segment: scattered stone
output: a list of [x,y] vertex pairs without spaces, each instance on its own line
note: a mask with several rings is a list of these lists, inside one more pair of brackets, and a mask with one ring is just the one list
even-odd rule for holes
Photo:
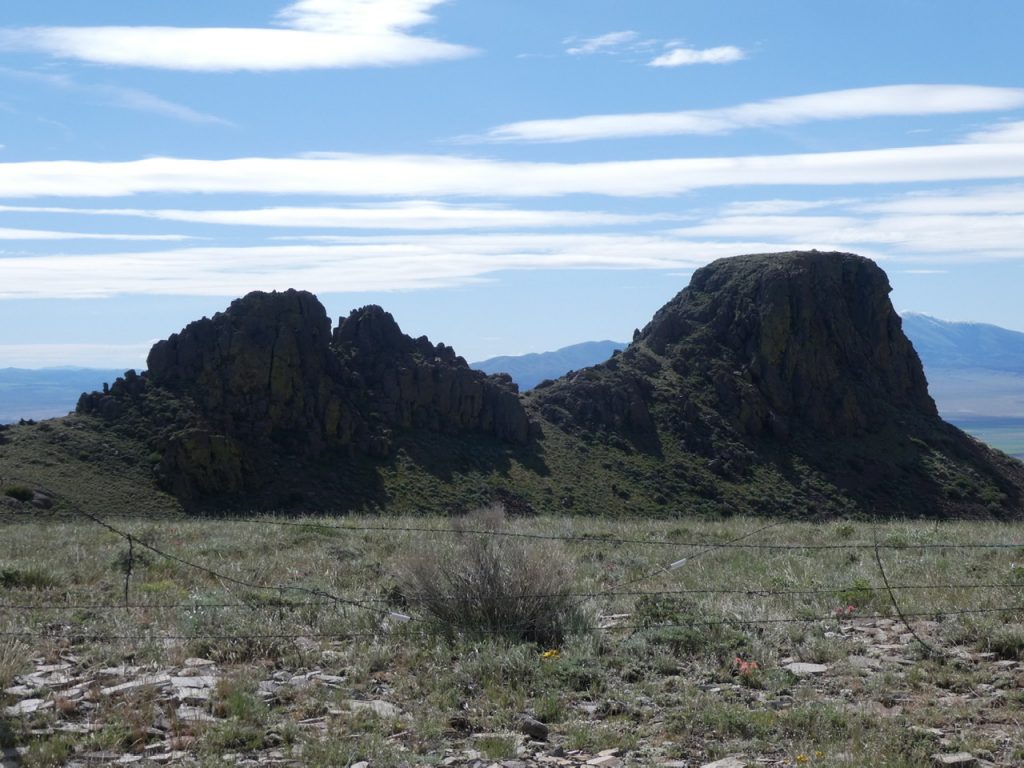
[[216,718],[200,707],[181,705],[176,712],[177,717],[180,721],[195,722],[216,722]]
[[25,715],[53,707],[53,701],[44,699],[34,698],[26,699],[12,706],[6,707],[4,711],[7,716],[12,717]]
[[935,766],[977,766],[977,758],[969,752],[959,752],[950,754],[933,754],[931,758]]
[[829,669],[827,665],[802,662],[795,662],[785,665],[785,669],[800,677],[825,673]]
[[585,764],[589,766],[599,766],[603,768],[618,768],[622,766],[622,762],[618,757],[611,755],[605,755],[596,757],[587,761]]
[[213,688],[218,682],[217,677],[207,675],[203,676],[194,676],[170,677],[171,685],[177,688]]
[[104,688],[99,692],[104,696],[109,696],[114,694],[149,686],[158,687],[164,687],[170,684],[172,679],[170,675],[164,674],[152,674],[148,675],[143,675],[138,678],[117,685]]
[[549,728],[546,724],[526,715],[520,717],[518,725],[521,732],[532,738],[542,742],[547,740],[549,732]]
[[748,764],[744,759],[738,756],[730,756],[714,762],[702,765],[701,768],[745,768]]
[[216,666],[216,662],[207,659],[194,657],[190,657],[184,660],[184,666],[188,668],[199,668]]

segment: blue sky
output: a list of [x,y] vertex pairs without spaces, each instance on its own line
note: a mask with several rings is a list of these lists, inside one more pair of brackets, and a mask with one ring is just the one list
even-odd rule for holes
[[1024,76],[1019,41],[1024,5],[993,0],[890,0],[840,4],[799,1],[561,0],[222,0],[216,3],[5,0],[0,15],[0,367],[68,364],[141,368],[148,345],[250,290],[301,288],[316,292],[334,317],[371,302],[388,308],[407,332],[451,344],[468,359],[545,350],[599,337],[625,340],[686,283],[693,269],[724,255],[803,248],[851,250],[876,259],[890,275],[896,309],[1024,329]]

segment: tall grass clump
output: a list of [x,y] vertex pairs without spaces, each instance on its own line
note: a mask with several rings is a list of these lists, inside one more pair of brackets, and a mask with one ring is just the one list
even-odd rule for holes
[[30,668],[30,649],[17,639],[6,638],[8,639],[0,639],[0,690],[13,684],[14,677]]
[[586,623],[586,612],[573,594],[576,583],[575,569],[569,555],[557,543],[502,535],[510,531],[503,507],[495,505],[466,515],[452,523],[457,534],[446,541],[433,541],[414,552],[400,580],[404,597],[412,607],[418,607],[446,631],[499,636],[547,645],[559,644],[567,635],[583,629]]

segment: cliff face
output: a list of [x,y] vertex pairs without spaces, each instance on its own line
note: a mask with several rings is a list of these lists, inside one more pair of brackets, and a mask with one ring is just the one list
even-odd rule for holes
[[932,471],[938,464],[969,465],[973,474],[979,510],[993,499],[1019,498],[1019,478],[1007,480],[988,451],[940,420],[919,360],[889,300],[890,287],[884,272],[868,259],[844,253],[799,252],[735,257],[719,260],[695,272],[689,286],[656,313],[621,355],[537,389],[530,399],[540,414],[572,434],[605,436],[613,442],[625,436],[640,450],[661,454],[670,448],[701,457],[717,477],[743,483],[759,467],[773,465],[783,472],[795,460],[804,463],[862,504],[876,505],[888,498],[909,513],[936,513],[965,499],[950,499]]
[[195,322],[151,348],[146,374],[119,379],[107,392],[82,395],[79,412],[99,414],[111,420],[144,424],[162,458],[158,472],[165,487],[187,502],[209,494],[229,494],[259,487],[275,454],[315,458],[334,448],[380,458],[389,456],[395,431],[421,430],[446,434],[476,433],[521,446],[531,439],[531,425],[508,376],[489,376],[473,370],[451,348],[404,335],[390,314],[375,306],[363,307],[341,320],[333,332],[325,310],[312,294],[292,290],[281,293],[253,293],[233,302],[225,312]]
[[854,436],[879,429],[889,420],[911,412],[927,417],[937,417],[919,358],[902,331],[901,322],[888,297],[891,290],[885,273],[869,260],[851,254],[803,253],[739,257],[720,261],[696,272],[689,286],[656,314],[637,339],[684,376],[692,371],[710,378],[724,416],[735,420],[745,433],[755,437],[767,434],[784,437],[795,431],[830,436]]

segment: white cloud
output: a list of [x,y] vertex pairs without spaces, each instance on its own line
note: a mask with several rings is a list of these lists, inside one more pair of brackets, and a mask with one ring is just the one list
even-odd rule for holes
[[101,64],[198,71],[262,71],[404,65],[465,57],[475,52],[469,48],[407,33],[432,19],[428,11],[446,0],[298,0],[278,13],[278,21],[284,28],[206,28],[123,26],[85,27],[43,27],[0,30],[0,49],[41,51],[57,57],[77,59]]
[[682,47],[673,49],[657,57],[650,62],[648,66],[659,67],[674,67],[698,64],[723,64],[738,61],[745,58],[745,53],[738,47],[729,45],[703,49],[695,49]]
[[885,253],[892,258],[914,259],[928,257],[951,261],[997,260],[1024,258],[1019,245],[1020,234],[1024,229],[1024,214],[1013,215],[929,214],[894,214],[874,215],[860,214],[851,210],[844,215],[744,216],[718,216],[693,226],[671,230],[673,234],[682,238],[773,242],[780,249],[795,241],[813,244],[822,250],[838,245],[841,249],[861,252],[864,245]]
[[1024,142],[1024,120],[1015,122],[1008,122],[994,125],[979,131],[974,132],[968,135],[967,142],[999,142],[1020,143]]
[[415,290],[478,282],[497,270],[559,268],[652,269],[688,269],[737,252],[762,252],[775,249],[772,244],[760,242],[688,242],[669,235],[451,235],[333,239],[338,243],[237,247],[204,247],[151,252],[0,258],[0,298],[78,298],[136,294],[236,296],[251,291],[293,287],[328,292]]
[[9,228],[0,228],[0,240],[99,240],[122,241],[181,241],[193,238],[182,235],[151,235],[88,233]]
[[204,210],[124,208],[112,209],[23,206],[0,206],[0,213],[43,213],[144,218],[182,222],[244,226],[400,230],[559,228],[620,225],[683,218],[677,214],[627,215],[595,211],[539,210],[513,209],[495,206],[461,206],[428,201],[412,201],[381,206],[349,207],[278,207],[238,210]]
[[599,53],[608,53],[613,52],[623,46],[633,42],[638,38],[638,33],[631,30],[614,32],[591,38],[580,40],[570,39],[565,42],[572,45],[565,51],[571,55],[589,55]]
[[790,125],[810,122],[894,116],[911,116],[964,113],[1018,108],[1024,106],[1024,89],[966,85],[928,85],[903,84],[815,93],[742,104],[724,108],[667,112],[593,115],[562,119],[529,120],[501,125],[489,131],[484,140],[500,142],[518,141],[563,142],[616,138],[691,134],[696,135],[726,134],[740,129]]
[[21,198],[40,196],[109,197],[155,192],[179,193],[307,194],[311,195],[432,197],[461,196],[504,198],[592,194],[616,197],[670,196],[694,189],[725,186],[882,184],[1024,177],[1024,144],[991,143],[926,146],[859,151],[781,155],[667,159],[578,163],[517,162],[441,155],[370,155],[344,154],[291,158],[243,158],[224,160],[153,158],[123,162],[41,161],[0,163],[0,197]]
[[769,200],[741,201],[726,204],[722,209],[722,214],[734,216],[789,214],[829,207],[846,201],[842,200],[819,200],[811,201],[805,200],[771,199]]

